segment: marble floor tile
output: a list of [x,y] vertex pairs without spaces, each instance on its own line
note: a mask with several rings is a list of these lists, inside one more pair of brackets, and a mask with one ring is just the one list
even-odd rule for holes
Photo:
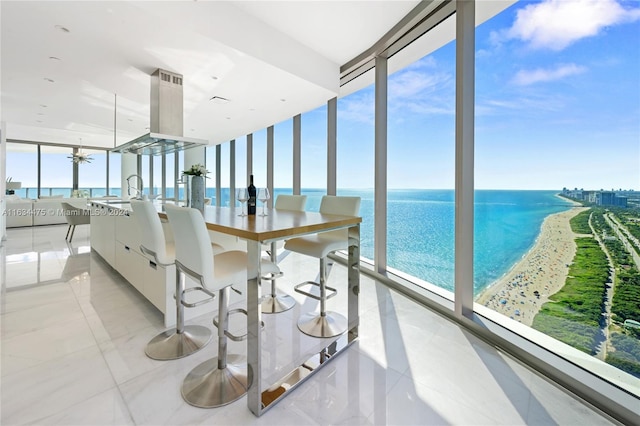
[[2,424],[25,424],[58,413],[62,410],[80,403],[102,392],[115,387],[115,382],[98,348],[94,346],[86,349],[74,352],[66,356],[60,357],[24,370],[3,376],[2,381]]
[[2,340],[2,372],[3,380],[6,375],[15,373],[27,366],[35,366],[68,355],[81,350],[93,347],[97,348],[97,344],[89,327],[84,320],[79,321],[72,319],[63,322],[59,322],[50,326]]
[[67,321],[77,322],[78,321],[84,321],[84,316],[77,301],[70,297],[69,299],[55,303],[49,303],[27,309],[13,311],[2,316],[2,339],[8,339],[15,336],[45,328],[55,324]]
[[104,425],[120,425],[122,426],[135,424],[130,415],[127,406],[118,389],[115,387],[84,400],[53,415],[30,422],[29,424],[38,425],[67,425],[71,426]]
[[[85,425],[185,425],[208,424],[231,425],[397,425],[450,424],[473,425],[561,424],[600,425],[609,423],[589,406],[450,321],[364,275],[361,279],[359,307],[359,339],[257,419],[247,408],[247,397],[217,409],[200,409],[185,403],[179,390],[186,375],[199,364],[218,355],[217,330],[211,323],[216,311],[186,321],[211,328],[214,339],[200,351],[179,360],[157,361],[147,358],[143,351],[148,341],[164,329],[163,315],[89,247],[89,227],[78,227],[72,244],[65,243],[66,225],[8,229],[8,238],[0,248],[4,272],[0,302],[1,340],[0,424]],[[278,291],[293,296],[297,303],[290,311],[272,315],[263,314],[262,386],[269,387],[309,355],[327,345],[332,339],[317,339],[299,332],[296,323],[301,314],[318,309],[318,302],[294,291],[295,284],[318,277],[318,259],[280,251],[280,266],[286,275],[277,281]],[[338,295],[327,303],[328,310],[347,313],[346,268],[336,262],[330,266],[329,284],[338,288]],[[247,331],[243,315],[233,315],[230,320],[230,331],[238,335]],[[246,341],[228,343],[229,354],[246,355]],[[232,308],[246,305],[244,295],[231,294]],[[260,291],[265,295],[270,288],[267,282]],[[236,287],[246,293],[246,283]]]

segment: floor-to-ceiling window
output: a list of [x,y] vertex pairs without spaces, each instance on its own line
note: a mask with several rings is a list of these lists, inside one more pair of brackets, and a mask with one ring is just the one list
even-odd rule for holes
[[71,147],[64,147],[40,145],[40,169],[41,181],[40,196],[59,196],[70,197],[72,193],[73,179],[73,163],[70,158],[73,152]]
[[230,202],[230,195],[229,191],[230,185],[230,143],[222,143],[221,146],[221,164],[220,168],[221,178],[221,195],[220,206],[224,207],[228,207]]
[[109,160],[109,193],[105,195],[121,196],[121,179],[122,175],[121,166],[121,154],[112,152],[108,152]]
[[292,166],[293,150],[293,120],[290,119],[285,121],[275,124],[274,129],[274,187],[276,190],[276,195],[281,192],[291,194],[293,185],[293,170]]
[[207,176],[209,179],[205,179],[206,197],[211,198],[211,205],[216,205],[216,145],[211,146],[207,146],[205,149],[205,164],[206,168],[209,172]]
[[[249,183],[247,179],[247,143],[246,138],[242,137],[235,140],[235,184],[236,188],[247,188]],[[256,161],[255,152],[255,143],[254,146],[254,162]]]
[[623,388],[640,392],[640,332],[632,324],[640,324],[640,245],[632,239],[627,225],[640,218],[640,210],[627,204],[629,190],[640,181],[640,129],[638,118],[640,99],[639,9],[629,2],[518,2],[476,29],[476,175],[474,288],[477,302],[502,316],[507,328],[517,322],[554,339],[549,341],[531,332],[528,337]]
[[[175,162],[175,157],[177,153],[165,154],[165,174],[166,196],[168,198],[175,198],[176,171]],[[180,179],[181,175],[177,178]]]
[[[258,188],[265,188],[267,185],[267,133],[266,129],[262,129],[253,133],[253,159],[252,170],[254,178],[254,184],[258,190]],[[260,206],[260,202],[258,202],[258,207]]]
[[155,155],[157,156],[152,156],[150,161],[153,165],[153,172],[151,175],[153,179],[149,181],[149,188],[150,194],[156,195],[160,195],[162,190],[162,180],[163,176],[162,172],[162,155]]
[[301,193],[308,196],[307,200],[306,209],[312,211],[317,211],[320,205],[321,197],[326,194],[327,178],[327,105],[325,104],[313,110],[303,113],[301,117]]
[[105,150],[92,150],[82,149],[83,153],[91,155],[89,156],[90,162],[78,163],[78,188],[81,192],[82,195],[97,197],[106,195],[106,159],[107,155]]
[[360,232],[361,244],[361,256],[373,260],[374,230],[374,194],[373,189],[375,185],[373,169],[374,169],[374,88],[372,84],[366,87],[338,99],[337,104],[337,195],[356,196],[361,197],[360,215],[363,219]]
[[6,162],[6,175],[7,179],[14,183],[20,183],[20,189],[15,189],[15,195],[24,198],[37,198],[38,172],[38,160],[37,145],[13,143],[7,143],[6,148],[7,161]]
[[[444,289],[453,291],[454,277],[454,231],[455,195],[454,191],[455,167],[455,42],[449,42],[437,50],[391,74],[388,79],[388,124],[387,263],[389,268],[400,271]],[[428,33],[422,36],[428,40],[434,35]]]

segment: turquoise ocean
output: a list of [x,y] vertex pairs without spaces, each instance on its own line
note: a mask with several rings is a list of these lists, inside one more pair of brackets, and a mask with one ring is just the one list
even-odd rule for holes
[[[388,266],[399,270],[453,292],[454,272],[454,223],[455,203],[453,190],[389,190],[387,216],[388,223],[387,248]],[[474,285],[476,294],[507,272],[533,245],[540,231],[542,222],[548,215],[567,210],[572,204],[556,196],[559,191],[477,190],[475,196],[474,250],[476,255],[474,262]],[[338,195],[360,196],[362,200],[360,213],[363,218],[361,229],[361,255],[373,260],[374,199],[372,190],[339,190]],[[307,210],[317,212],[324,190],[304,190],[304,194],[308,195]],[[276,190],[275,193],[290,193],[290,190]]]
[[[388,266],[449,290],[453,290],[454,270],[454,190],[404,190],[388,190],[388,219],[387,252]],[[571,208],[571,203],[556,196],[559,191],[539,190],[477,190],[475,194],[474,285],[476,294],[508,271],[533,246],[545,216]],[[361,214],[363,221],[361,228],[361,256],[373,260],[374,201],[372,189],[339,190],[338,195],[361,196]],[[321,199],[325,192],[321,189],[304,189],[302,193],[308,196],[307,211],[318,211]],[[229,206],[229,189],[224,187],[221,191],[221,206]],[[69,196],[72,191],[68,188],[51,188],[48,193]],[[24,189],[15,192],[23,197],[30,197],[37,193],[36,188]],[[277,188],[272,195],[273,199],[280,193],[291,194],[291,188]],[[92,196],[106,195],[105,188],[92,188]],[[206,195],[215,201],[215,188],[207,188]],[[172,188],[167,188],[167,196],[172,197]],[[119,195],[119,188],[111,190],[112,194]]]

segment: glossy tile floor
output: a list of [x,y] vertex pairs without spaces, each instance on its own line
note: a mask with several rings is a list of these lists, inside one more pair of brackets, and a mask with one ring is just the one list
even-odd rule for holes
[[[187,373],[200,362],[216,355],[215,343],[182,360],[162,362],[150,360],[142,352],[147,341],[163,329],[161,314],[94,253],[89,252],[88,226],[78,226],[72,245],[65,242],[66,225],[8,230],[8,238],[2,248],[1,357],[1,424],[53,424],[57,425],[130,424],[216,424],[225,425],[248,424],[286,425],[351,424],[477,425],[556,424],[589,425],[609,424],[608,420],[543,378],[447,320],[366,277],[362,276],[360,306],[361,319],[360,340],[258,419],[248,411],[246,397],[219,409],[198,409],[182,401],[179,385]],[[265,368],[279,369],[278,354],[288,354],[305,341],[292,324],[300,313],[316,308],[316,304],[291,291],[293,284],[317,276],[317,260],[289,254],[280,262],[285,274],[278,286],[301,302],[291,311],[277,315],[263,315],[267,328],[282,330],[286,338],[268,342],[263,354]],[[331,310],[345,311],[346,269],[334,264],[329,278],[342,293],[328,302]],[[229,353],[245,353],[246,342],[229,343]],[[212,314],[189,322],[210,325]]]

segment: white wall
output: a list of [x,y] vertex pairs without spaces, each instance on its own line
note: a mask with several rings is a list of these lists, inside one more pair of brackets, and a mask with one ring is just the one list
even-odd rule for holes
[[6,183],[6,123],[1,121],[0,126],[0,241],[6,239],[6,219],[5,215],[6,203],[5,197]]

